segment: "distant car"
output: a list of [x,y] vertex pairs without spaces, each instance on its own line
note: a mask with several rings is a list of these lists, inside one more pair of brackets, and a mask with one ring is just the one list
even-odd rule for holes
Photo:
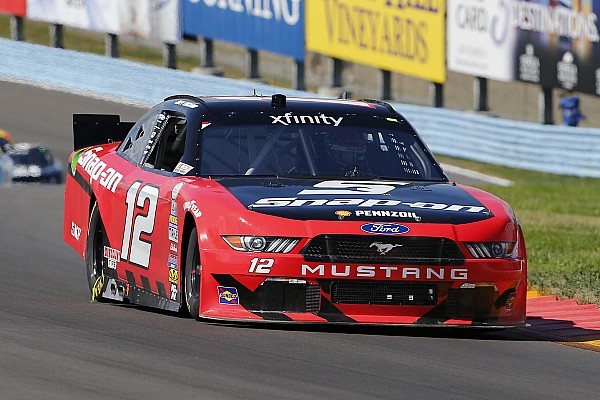
[[485,191],[451,182],[409,122],[387,103],[371,100],[363,101],[303,98],[269,97],[212,97],[172,96],[148,111],[137,123],[121,122],[118,115],[74,115],[74,152],[70,158],[65,191],[63,238],[85,259],[92,300],[109,299],[187,313],[196,318],[242,321],[270,321],[304,323],[382,324],[419,326],[505,328],[525,325],[527,262],[524,238],[517,218],[508,204]]
[[62,163],[54,157],[50,151],[45,145],[32,143],[17,143],[8,151],[8,155],[12,158],[14,166],[13,171],[13,182],[33,182],[56,183],[62,183],[64,179],[64,172]]

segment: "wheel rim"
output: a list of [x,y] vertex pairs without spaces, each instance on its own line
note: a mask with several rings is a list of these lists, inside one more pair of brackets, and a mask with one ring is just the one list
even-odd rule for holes
[[193,256],[192,263],[192,267],[190,272],[189,289],[189,296],[192,298],[198,298],[200,291],[200,283],[201,275],[200,277],[201,267],[198,248],[196,249]]
[[90,275],[92,281],[96,281],[96,279],[102,275],[103,267],[103,251],[104,243],[103,239],[104,233],[102,228],[101,223],[98,223],[94,233],[93,245],[93,249],[91,271],[89,271]]

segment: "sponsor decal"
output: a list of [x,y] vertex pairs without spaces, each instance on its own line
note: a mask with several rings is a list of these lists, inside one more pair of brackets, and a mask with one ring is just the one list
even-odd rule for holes
[[170,243],[170,249],[169,249],[171,252],[178,253],[177,245],[174,243]]
[[332,125],[336,127],[339,126],[343,119],[343,117],[338,118],[327,116],[322,114],[310,116],[306,115],[300,116],[292,115],[292,112],[288,112],[283,115],[275,116],[269,116],[273,119],[272,124],[280,124],[284,125],[299,124],[317,124]]
[[468,270],[464,268],[432,267],[407,267],[368,265],[360,265],[354,266],[348,265],[326,264],[320,264],[313,266],[302,263],[301,270],[301,275],[310,277],[317,276],[330,276],[360,278],[368,277],[368,278],[400,280],[468,280]]
[[178,223],[178,219],[177,216],[171,214],[169,217],[169,223],[173,224],[177,224]]
[[361,226],[361,230],[366,233],[384,235],[398,235],[407,233],[410,229],[404,225],[389,223],[390,224],[380,223],[370,223],[368,224],[364,224]]
[[386,210],[356,210],[355,214],[358,218],[359,216],[370,217],[378,217],[399,218],[412,219],[416,221],[421,221],[421,217],[416,214],[417,213],[411,212],[398,211]]
[[112,168],[107,166],[108,165],[97,156],[96,152],[101,151],[104,147],[96,147],[86,151],[78,158],[77,162],[89,175],[90,183],[93,181],[97,181],[104,187],[114,193],[118,184],[122,180],[123,175]]
[[177,296],[178,292],[177,285],[175,284],[171,284],[171,297],[170,295],[171,300],[175,301],[177,300]]
[[335,212],[335,216],[336,214],[340,220],[342,220],[346,217],[348,217],[352,215],[352,212],[344,210],[339,210]]
[[375,247],[379,253],[381,255],[385,255],[396,247],[400,247],[403,245],[401,244],[390,244],[379,242],[374,242],[368,247],[372,248]]
[[169,268],[169,282],[176,284],[178,283],[179,279],[179,271],[176,269]]
[[237,288],[233,287],[218,286],[219,304],[239,305],[239,298]]
[[180,162],[179,162],[175,168],[173,172],[181,175],[185,175],[193,169],[194,169],[194,167],[190,165]]
[[107,264],[108,268],[115,269],[116,269],[117,263],[121,258],[121,251],[107,246],[104,246],[103,251],[104,256],[107,260]]
[[168,267],[171,269],[177,269],[178,267],[178,256],[175,254],[173,254],[169,253],[168,258]]
[[182,182],[180,183],[179,183],[173,187],[171,195],[171,199],[174,201],[177,197],[181,189],[184,185],[184,183]]
[[179,100],[174,103],[176,105],[180,105],[189,108],[194,109],[198,107],[199,105],[196,103],[184,100]]
[[212,124],[211,122],[202,122],[201,125],[201,129],[205,129],[206,128]]
[[184,203],[183,207],[184,211],[190,211],[196,218],[201,217],[202,213],[198,207],[195,200],[190,200],[192,201],[184,202]]
[[71,230],[70,232],[73,237],[78,241],[79,241],[82,230],[81,228],[72,221],[71,224]]
[[169,240],[175,243],[178,243],[178,229],[176,224],[169,223],[168,230],[168,234]]
[[170,215],[177,217],[178,216],[177,207],[177,203],[174,201],[172,201],[171,204],[171,210]]
[[485,207],[478,206],[464,205],[423,202],[403,202],[399,200],[366,199],[360,198],[346,199],[342,198],[330,199],[299,199],[295,197],[287,197],[283,198],[267,198],[259,199],[249,206],[249,208],[270,207],[292,207],[315,206],[352,206],[368,208],[380,206],[391,207],[400,205],[412,208],[427,209],[445,211],[462,211],[472,213],[488,213]]

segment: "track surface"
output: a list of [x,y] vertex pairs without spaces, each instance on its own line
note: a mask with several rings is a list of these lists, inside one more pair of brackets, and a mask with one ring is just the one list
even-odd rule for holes
[[[300,399],[330,398],[335,399],[465,399],[548,399],[599,398],[600,354],[556,344],[532,337],[520,330],[491,333],[478,333],[418,329],[304,327],[273,325],[234,325],[200,322],[133,306],[91,303],[82,260],[62,242],[62,218],[63,186],[15,185],[0,190],[0,399],[42,398],[47,399],[81,398],[92,399],[185,399],[189,398]],[[64,161],[71,149],[71,113],[76,112],[119,112],[129,121],[140,115],[142,110],[19,85],[0,83],[0,125],[21,141],[42,139]]]

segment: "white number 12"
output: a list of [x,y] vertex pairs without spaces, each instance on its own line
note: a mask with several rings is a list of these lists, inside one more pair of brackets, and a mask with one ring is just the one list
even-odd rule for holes
[[[126,200],[127,209],[121,254],[121,258],[144,268],[148,268],[150,256],[151,242],[141,238],[142,233],[149,235],[153,233],[154,226],[159,193],[159,188],[155,186],[147,184],[142,187],[142,182],[136,180],[127,191]],[[143,213],[144,207],[147,200],[149,202],[147,214]],[[133,218],[136,209],[143,211]]]

